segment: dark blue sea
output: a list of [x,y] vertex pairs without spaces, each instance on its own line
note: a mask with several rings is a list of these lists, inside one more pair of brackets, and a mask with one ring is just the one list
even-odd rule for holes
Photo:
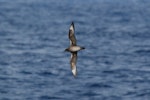
[[[73,0],[4,0],[0,0],[0,100],[150,100],[150,0]],[[78,74],[76,78],[73,77],[70,67],[70,53],[64,51],[69,45],[68,33],[70,25],[73,20],[75,24],[75,32],[77,40],[77,44],[86,48],[78,53],[78,60],[77,64]]]

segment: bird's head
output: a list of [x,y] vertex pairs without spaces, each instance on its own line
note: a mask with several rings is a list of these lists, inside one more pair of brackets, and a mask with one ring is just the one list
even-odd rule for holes
[[68,51],[69,53],[69,49],[67,48],[63,51]]

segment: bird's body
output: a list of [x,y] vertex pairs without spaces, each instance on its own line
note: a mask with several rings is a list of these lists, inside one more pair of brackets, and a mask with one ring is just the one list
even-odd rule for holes
[[71,54],[71,58],[70,63],[72,72],[75,77],[77,74],[76,62],[77,60],[77,52],[83,49],[86,49],[83,47],[77,46],[76,39],[74,34],[75,30],[74,28],[74,24],[73,21],[70,27],[69,32],[70,46],[66,49],[64,50],[70,52]]
[[80,51],[80,50],[84,49],[84,47],[76,46],[70,46],[68,49],[68,51],[73,53],[74,52]]

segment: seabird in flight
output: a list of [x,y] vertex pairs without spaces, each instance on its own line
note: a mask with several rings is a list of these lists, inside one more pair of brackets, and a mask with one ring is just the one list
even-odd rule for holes
[[71,58],[70,63],[72,72],[74,77],[76,77],[77,73],[76,63],[77,61],[77,52],[83,49],[86,49],[84,47],[78,46],[77,46],[75,34],[74,35],[75,31],[74,24],[73,21],[70,27],[68,37],[69,35],[70,42],[70,46],[64,50],[67,51],[71,53]]

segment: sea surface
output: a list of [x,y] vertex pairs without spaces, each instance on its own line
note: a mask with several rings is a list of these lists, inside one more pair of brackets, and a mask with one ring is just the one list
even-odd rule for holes
[[[71,0],[0,0],[0,100],[150,100],[150,0]],[[68,31],[72,20],[75,24],[75,32],[77,40],[77,44],[81,46],[85,46],[86,49],[79,52],[77,66],[78,74],[76,78],[73,77],[70,67],[70,53],[63,51],[69,46]]]

